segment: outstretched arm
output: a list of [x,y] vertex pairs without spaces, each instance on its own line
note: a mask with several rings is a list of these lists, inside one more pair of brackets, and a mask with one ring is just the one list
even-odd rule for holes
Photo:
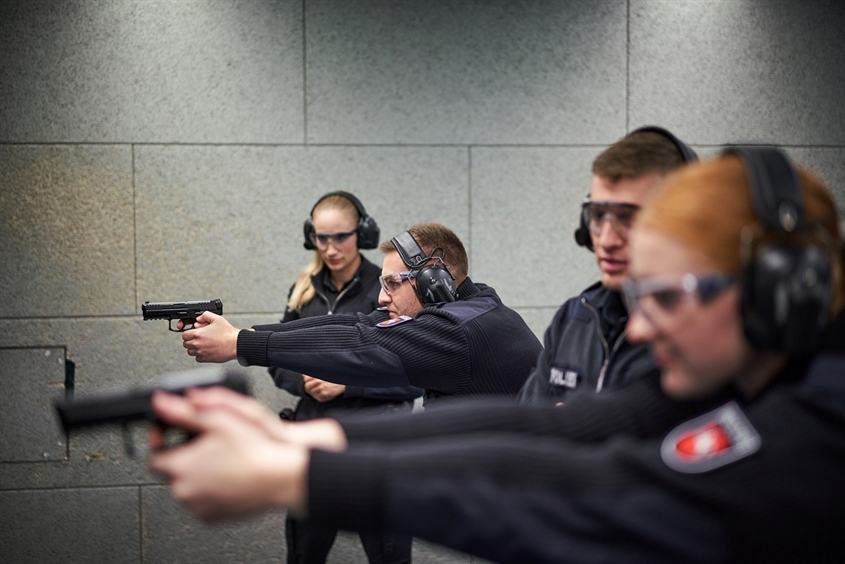
[[[379,320],[384,318],[382,311],[367,315],[313,317],[282,325],[284,330],[247,332],[242,330],[237,339],[238,361],[243,365],[280,366],[331,382],[352,386],[379,388],[403,386],[412,386],[448,393],[455,393],[465,388],[469,382],[470,363],[465,334],[459,321],[446,313],[436,311],[406,322],[390,325],[380,325]],[[319,320],[333,318],[344,322],[328,325],[320,324]]]
[[155,451],[150,460],[150,468],[168,480],[172,495],[197,517],[209,521],[252,514],[274,508],[288,508],[295,512],[302,512],[306,505],[306,480],[310,447],[339,450],[346,446],[338,424],[330,420],[317,421],[303,429],[297,424],[286,424],[256,401],[221,388],[190,390],[185,397],[159,392],[153,396],[153,406],[159,418],[166,424],[183,429],[197,436],[183,444],[163,451],[161,431],[151,431],[150,442]]
[[[659,461],[659,438],[641,442],[615,441],[613,445],[583,445],[557,439],[526,440],[520,434],[505,432],[431,440],[413,440],[387,447],[370,444],[347,450],[337,424],[328,420],[314,421],[322,426],[316,434],[301,433],[315,427],[284,423],[255,401],[219,388],[189,391],[185,398],[158,392],[153,398],[155,411],[164,422],[198,435],[179,447],[154,453],[150,468],[168,478],[172,494],[198,517],[207,521],[253,514],[272,508],[287,508],[296,514],[305,514],[316,523],[357,530],[393,529],[502,562],[557,561],[563,552],[574,562],[593,561],[599,553],[611,560],[675,561],[722,560],[725,555],[724,529],[720,521],[696,508],[682,492],[654,487],[655,482],[677,477]],[[150,443],[160,447],[160,436],[154,434]],[[311,450],[307,444],[331,447]]]
[[659,379],[655,378],[637,381],[624,388],[597,394],[577,394],[563,407],[524,405],[517,404],[513,399],[468,399],[442,400],[438,407],[412,416],[395,418],[386,426],[380,418],[363,416],[340,417],[345,436],[350,444],[361,442],[393,443],[424,438],[443,438],[474,435],[494,432],[521,434],[527,442],[543,437],[585,442],[600,442],[621,435],[637,438],[658,436],[666,432],[675,424],[723,403],[733,397],[733,390],[726,390],[710,397],[694,401],[679,401],[668,397],[660,389]]

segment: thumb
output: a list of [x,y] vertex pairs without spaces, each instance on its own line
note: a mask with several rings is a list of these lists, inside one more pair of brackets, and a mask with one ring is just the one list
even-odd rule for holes
[[204,311],[197,319],[197,321],[205,325],[213,323],[216,320],[222,317],[214,313],[209,311]]

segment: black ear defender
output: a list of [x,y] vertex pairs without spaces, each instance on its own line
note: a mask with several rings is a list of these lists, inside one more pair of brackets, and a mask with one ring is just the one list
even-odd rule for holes
[[[743,268],[741,279],[741,301],[745,336],[757,349],[781,351],[790,356],[808,355],[815,350],[827,325],[832,292],[831,238],[820,224],[808,224],[804,214],[804,201],[797,175],[788,158],[781,150],[774,147],[729,147],[723,152],[737,154],[743,162],[751,189],[753,202],[759,221],[757,225],[744,228],[741,237]],[[811,233],[829,248],[823,249],[817,245],[788,240],[791,234]],[[752,250],[752,243],[765,232],[777,234],[775,241],[760,243],[756,250]]]
[[[454,302],[457,298],[457,292],[454,285],[454,279],[443,260],[444,256],[434,256],[435,248],[430,255],[426,255],[409,231],[405,231],[392,238],[391,242],[398,252],[404,264],[410,269],[417,272],[416,276],[411,281],[421,302],[424,306],[444,302]],[[428,264],[433,260],[433,264]]]
[[574,233],[575,239],[577,244],[582,247],[585,247],[589,250],[594,252],[594,248],[587,223],[584,217],[583,208],[579,220],[579,226]]
[[357,247],[360,249],[373,249],[378,246],[380,234],[380,230],[375,220],[369,216],[360,200],[351,193],[344,191],[335,191],[322,195],[312,208],[308,218],[305,220],[303,228],[304,236],[304,248],[308,250],[316,250],[315,244],[311,241],[311,236],[314,232],[314,228],[312,218],[313,213],[316,208],[322,201],[331,196],[341,196],[349,200],[355,207],[359,215],[359,221],[356,228],[357,240]]
[[[698,160],[698,156],[692,148],[666,129],[658,126],[643,126],[631,132],[630,134],[642,132],[652,132],[660,134],[669,139],[677,148],[684,162],[692,162]],[[594,251],[594,249],[590,235],[589,228],[582,212],[579,225],[574,234],[576,242],[579,246],[586,247],[589,251]]]

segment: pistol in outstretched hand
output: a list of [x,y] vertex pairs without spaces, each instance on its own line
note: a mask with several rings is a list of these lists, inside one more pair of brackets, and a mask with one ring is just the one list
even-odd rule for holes
[[[193,328],[197,318],[205,311],[209,311],[218,315],[223,315],[223,305],[221,299],[213,299],[209,301],[163,302],[144,302],[142,306],[143,320],[168,319],[168,329],[173,332],[182,332]],[[183,325],[181,329],[173,329],[172,320],[181,320]]]
[[[65,432],[72,430],[104,425],[120,425],[124,430],[124,440],[128,441],[128,436],[125,431],[131,423],[142,421],[156,422],[157,418],[152,406],[152,396],[157,391],[164,391],[174,394],[184,395],[189,388],[223,386],[245,395],[251,395],[248,374],[242,367],[230,367],[214,366],[170,374],[162,378],[156,384],[128,386],[93,392],[80,397],[66,397],[56,401],[54,405],[60,423]],[[135,451],[127,441],[124,445],[130,455]]]

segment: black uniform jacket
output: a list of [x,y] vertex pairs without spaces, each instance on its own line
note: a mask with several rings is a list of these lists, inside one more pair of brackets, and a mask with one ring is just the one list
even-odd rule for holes
[[[373,409],[387,411],[399,408],[423,394],[423,390],[412,386],[384,387],[374,388],[348,385],[342,395],[326,402],[319,402],[304,391],[302,373],[278,367],[272,367],[268,369],[277,386],[301,398],[295,412],[295,420],[304,420],[322,417],[341,410]],[[324,268],[310,279],[316,291],[315,297],[298,311],[286,310],[282,323],[302,318],[333,314],[370,313],[378,307],[379,281],[380,269],[362,256],[362,263],[352,280],[338,291],[330,280],[330,271]]]
[[516,395],[528,375],[541,348],[541,344],[519,314],[503,305],[494,289],[466,278],[457,289],[459,298],[453,302],[428,305],[414,317],[389,318],[387,312],[377,311],[370,314],[318,316],[275,325],[255,326],[255,331],[244,330],[239,333],[237,347],[238,361],[245,365],[279,366],[337,383],[369,387],[417,386],[426,390],[426,405],[434,397],[463,395]]
[[518,396],[521,402],[539,404],[565,402],[574,392],[597,392],[621,387],[644,377],[659,378],[659,372],[645,344],[632,344],[627,340],[625,331],[628,315],[619,292],[607,289],[598,282],[578,296],[567,300],[558,310],[544,336],[544,348],[538,356],[536,364]]
[[840,316],[827,334],[822,352],[813,358],[792,361],[762,393],[747,401],[729,388],[703,400],[678,402],[663,395],[657,382],[648,378],[604,394],[578,394],[563,408],[517,405],[512,402],[488,401],[445,407],[430,413],[394,418],[388,428],[370,419],[343,422],[351,446],[341,454],[312,450],[308,481],[309,512],[313,521],[348,528],[388,528],[501,562],[843,562],[845,550],[845,316]]

